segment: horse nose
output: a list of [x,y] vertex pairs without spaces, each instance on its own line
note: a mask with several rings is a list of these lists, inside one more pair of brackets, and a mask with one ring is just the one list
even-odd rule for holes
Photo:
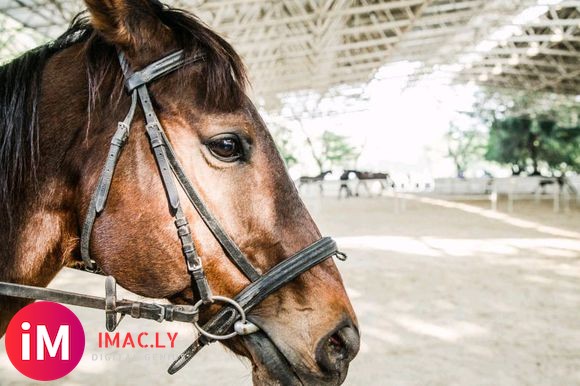
[[358,352],[360,347],[360,337],[358,331],[351,325],[341,325],[325,337],[318,345],[316,352],[316,359],[319,366],[322,371],[333,375],[342,375],[346,372],[348,365],[354,358]]

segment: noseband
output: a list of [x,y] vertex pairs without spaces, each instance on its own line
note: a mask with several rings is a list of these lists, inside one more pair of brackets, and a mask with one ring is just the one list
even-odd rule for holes
[[[157,164],[181,245],[194,294],[200,300],[194,305],[166,305],[117,300],[115,279],[109,276],[106,281],[106,298],[102,298],[11,283],[0,283],[0,295],[53,301],[106,310],[106,328],[112,332],[118,324],[117,314],[158,320],[193,322],[200,333],[198,337],[167,370],[171,374],[177,372],[205,346],[213,341],[226,339],[255,332],[260,329],[247,320],[246,314],[268,296],[313,267],[333,256],[344,259],[345,255],[338,251],[336,244],[329,236],[322,238],[278,264],[261,276],[256,269],[235,243],[226,233],[208,209],[184,171],[153,108],[147,85],[154,81],[187,65],[205,60],[203,55],[186,58],[181,49],[153,63],[142,70],[133,72],[123,54],[118,55],[125,79],[125,86],[131,97],[131,106],[124,120],[120,122],[112,139],[109,151],[95,190],[90,202],[81,234],[80,250],[85,269],[92,272],[98,272],[98,268],[90,256],[90,239],[95,220],[104,210],[118,159],[130,133],[130,129],[138,104],[142,108],[146,123],[146,130]],[[204,272],[202,261],[196,250],[188,223],[181,204],[176,180],[205,224],[222,247],[226,255],[251,283],[233,298],[213,295]],[[203,327],[198,324],[200,307],[216,302],[224,305]]]

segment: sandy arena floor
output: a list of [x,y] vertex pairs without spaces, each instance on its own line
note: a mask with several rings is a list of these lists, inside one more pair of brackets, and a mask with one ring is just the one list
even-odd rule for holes
[[[363,337],[361,352],[352,364],[346,385],[580,385],[580,210],[577,206],[568,214],[554,214],[549,203],[517,202],[513,214],[505,214],[505,203],[500,203],[500,213],[489,212],[487,203],[452,203],[430,199],[409,198],[405,211],[395,212],[395,201],[390,198],[365,198],[342,200],[312,196],[307,202],[324,233],[335,237],[351,259],[339,264],[359,318]],[[104,315],[97,311],[74,308],[86,328],[87,342],[84,358],[74,372],[54,385],[251,385],[249,366],[217,345],[212,345],[177,375],[169,376],[165,371],[172,359],[190,343],[193,332],[190,327],[126,319],[118,331],[179,332],[175,350],[101,349],[97,348],[97,333],[104,331]],[[102,295],[103,279],[67,270],[58,276],[51,287]],[[8,362],[2,342],[0,350],[0,386],[33,384],[14,370]]]

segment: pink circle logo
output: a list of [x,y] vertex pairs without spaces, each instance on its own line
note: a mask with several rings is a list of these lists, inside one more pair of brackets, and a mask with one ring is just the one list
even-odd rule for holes
[[6,351],[11,362],[18,371],[29,378],[40,381],[52,381],[63,377],[71,372],[77,365],[82,357],[85,346],[85,334],[81,323],[76,315],[68,308],[60,304],[49,302],[37,302],[24,307],[12,318],[6,331],[5,340]]

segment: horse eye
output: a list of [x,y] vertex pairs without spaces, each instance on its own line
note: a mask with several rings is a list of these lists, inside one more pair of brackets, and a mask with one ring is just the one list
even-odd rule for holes
[[207,143],[207,147],[214,156],[219,159],[226,162],[234,162],[240,159],[243,155],[243,151],[242,146],[239,139],[236,135],[231,134],[229,135],[222,135],[218,137],[213,138]]

